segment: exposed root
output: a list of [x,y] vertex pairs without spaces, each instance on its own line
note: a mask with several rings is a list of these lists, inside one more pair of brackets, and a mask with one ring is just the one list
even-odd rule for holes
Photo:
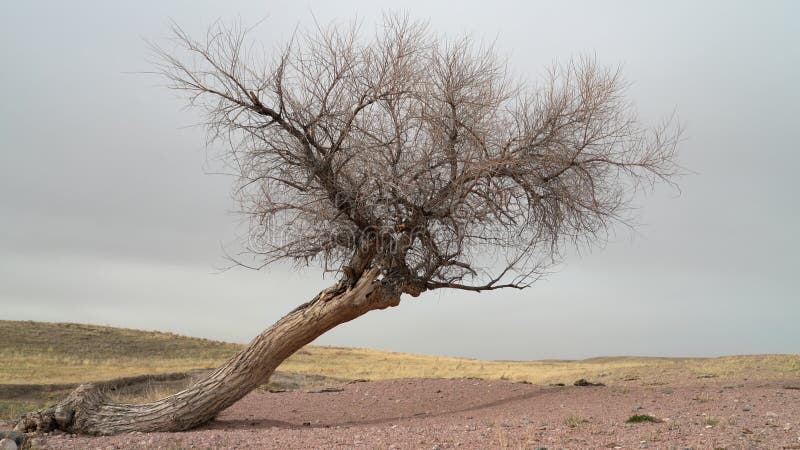
[[26,414],[19,420],[14,429],[18,431],[27,433],[34,432],[49,432],[55,430],[60,430],[66,432],[73,432],[81,422],[81,415],[83,411],[90,411],[109,401],[107,397],[100,388],[92,384],[83,384],[77,388],[64,400],[53,406]]

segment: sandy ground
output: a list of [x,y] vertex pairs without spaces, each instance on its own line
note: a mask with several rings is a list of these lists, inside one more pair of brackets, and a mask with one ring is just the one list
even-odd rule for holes
[[[548,449],[618,448],[699,449],[800,449],[800,380],[736,381],[712,379],[660,385],[634,381],[601,387],[543,386],[492,380],[464,379],[399,379],[332,386],[334,392],[290,391],[280,393],[254,392],[222,413],[217,420],[200,430],[178,433],[130,434],[112,437],[40,436],[32,441],[34,448],[75,449],[182,448],[211,449],[366,448],[407,449],[481,448]],[[624,421],[634,414],[650,414],[663,422],[630,424]]]

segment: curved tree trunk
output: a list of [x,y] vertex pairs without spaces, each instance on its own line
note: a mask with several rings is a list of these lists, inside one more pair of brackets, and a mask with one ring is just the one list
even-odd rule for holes
[[231,358],[217,370],[184,390],[155,402],[140,404],[123,404],[113,402],[98,388],[90,384],[82,385],[56,406],[26,414],[15,427],[21,431],[48,431],[56,429],[74,433],[105,435],[136,431],[178,431],[192,428],[211,420],[221,411],[243,397],[259,385],[265,383],[279,364],[299,349],[332,328],[376,309],[382,309],[399,304],[400,294],[377,280],[377,271],[367,271],[349,290],[340,284],[321,292],[317,297],[288,314],[258,336],[244,349]]

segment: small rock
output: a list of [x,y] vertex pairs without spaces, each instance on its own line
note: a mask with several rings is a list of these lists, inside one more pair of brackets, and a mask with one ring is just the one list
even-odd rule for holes
[[520,423],[525,425],[530,424],[530,420],[527,418],[524,417],[520,419]]
[[25,438],[25,435],[19,432],[15,431],[0,431],[0,439],[8,438],[12,440],[16,443],[18,447],[21,446]]
[[742,410],[742,411],[747,412],[751,410],[752,409],[748,407],[744,407]]
[[644,409],[645,408],[641,405],[637,405],[633,407],[633,411],[636,411]]
[[3,438],[0,442],[0,450],[17,450],[18,448],[17,443],[13,440],[9,438]]
[[329,393],[342,392],[345,390],[341,388],[329,387],[328,387],[317,390],[306,391],[309,393]]
[[572,383],[576,386],[580,386],[584,387],[589,386],[606,386],[602,383],[594,383],[589,381],[585,379],[580,379]]

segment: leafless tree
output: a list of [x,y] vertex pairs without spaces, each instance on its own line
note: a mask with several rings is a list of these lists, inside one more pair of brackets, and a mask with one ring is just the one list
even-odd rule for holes
[[296,35],[270,59],[247,43],[247,29],[215,25],[203,40],[195,40],[177,26],[173,28],[177,49],[154,48],[159,58],[159,71],[175,90],[188,94],[190,104],[204,109],[211,137],[229,144],[227,159],[239,177],[235,195],[250,223],[248,249],[263,266],[282,260],[321,264],[326,270],[339,272],[339,281],[274,324],[215,372],[182,392],[149,404],[114,404],[90,384],[81,387],[57,406],[25,416],[18,427],[25,430],[58,428],[79,433],[110,434],[130,431],[183,430],[204,423],[268,378],[281,361],[326,331],[367,312],[398,305],[403,294],[416,295],[443,288],[477,291],[526,287],[558,259],[565,245],[590,245],[605,241],[611,226],[625,222],[636,189],[661,181],[670,182],[676,173],[677,128],[668,122],[654,130],[641,126],[627,97],[619,71],[600,67],[590,58],[552,67],[541,84],[532,86],[516,80],[491,47],[478,45],[468,38],[446,39],[402,15],[387,15],[374,36],[364,37],[357,25],[321,27]]

